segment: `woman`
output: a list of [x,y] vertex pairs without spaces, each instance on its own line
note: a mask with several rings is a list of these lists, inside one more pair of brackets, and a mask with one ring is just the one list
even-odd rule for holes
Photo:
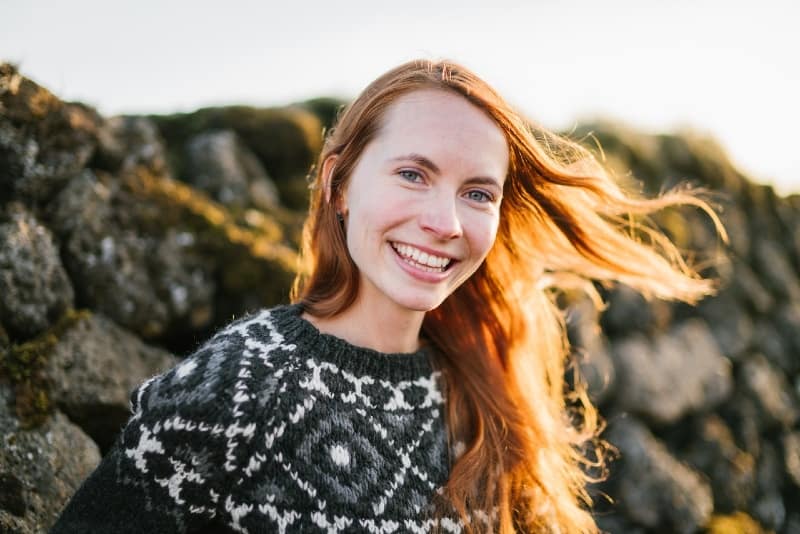
[[598,532],[588,509],[587,472],[604,466],[595,454],[600,424],[580,382],[567,395],[564,380],[567,347],[562,316],[553,301],[558,288],[621,281],[651,296],[694,301],[713,289],[686,264],[664,235],[630,218],[676,204],[693,204],[708,212],[724,236],[715,214],[693,193],[674,191],[650,200],[623,193],[590,154],[572,142],[530,127],[483,80],[452,62],[411,61],[379,77],[341,114],[320,155],[302,249],[304,263],[293,289],[293,304],[252,314],[229,325],[176,368],[143,384],[132,396],[133,416],[110,453],[67,506],[53,532],[175,532],[230,529],[239,532]]

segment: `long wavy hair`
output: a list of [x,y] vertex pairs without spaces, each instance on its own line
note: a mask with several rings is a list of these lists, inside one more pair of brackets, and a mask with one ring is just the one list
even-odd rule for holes
[[[554,301],[560,290],[580,286],[597,298],[593,283],[624,282],[646,296],[693,302],[713,291],[713,283],[701,277],[683,258],[673,243],[649,222],[646,215],[669,206],[690,204],[707,212],[724,240],[725,232],[710,205],[691,189],[673,189],[651,199],[623,189],[598,160],[580,144],[532,125],[510,107],[488,84],[463,66],[449,61],[413,60],[392,69],[373,81],[341,114],[327,135],[315,170],[309,214],[302,237],[301,268],[292,291],[292,300],[316,317],[330,317],[353,305],[359,290],[359,272],[349,255],[344,230],[337,220],[336,202],[364,149],[379,133],[386,110],[402,95],[421,89],[439,89],[460,95],[490,117],[505,134],[510,154],[496,242],[479,269],[438,307],[425,315],[421,334],[437,348],[437,364],[446,378],[446,418],[450,445],[460,442],[462,452],[454,461],[442,497],[461,516],[469,531],[594,533],[598,530],[589,511],[592,503],[585,486],[604,471],[604,443],[599,437],[603,425],[580,380],[569,388],[565,376],[570,356],[563,313]],[[324,163],[332,154],[338,157],[329,176],[322,176]],[[493,520],[476,522],[474,511],[487,511]]]

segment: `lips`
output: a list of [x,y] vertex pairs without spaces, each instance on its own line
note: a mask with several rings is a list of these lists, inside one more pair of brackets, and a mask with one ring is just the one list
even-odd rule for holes
[[389,242],[402,261],[415,268],[426,272],[435,273],[444,273],[456,260],[450,257],[436,253],[427,250],[423,250],[408,244],[393,242]]

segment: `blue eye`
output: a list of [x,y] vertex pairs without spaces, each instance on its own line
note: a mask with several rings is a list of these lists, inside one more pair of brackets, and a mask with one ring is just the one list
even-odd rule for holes
[[407,181],[416,183],[422,181],[422,177],[420,173],[412,170],[399,170],[399,175]]
[[467,192],[467,198],[470,200],[483,203],[486,202],[491,202],[493,199],[492,195],[484,191],[478,190],[472,190]]

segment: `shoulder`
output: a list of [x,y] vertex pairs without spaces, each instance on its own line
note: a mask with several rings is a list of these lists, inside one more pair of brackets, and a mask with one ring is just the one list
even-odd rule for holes
[[233,321],[219,330],[192,353],[171,369],[146,381],[133,391],[130,397],[131,408],[134,418],[139,417],[144,413],[173,412],[192,414],[201,413],[222,418],[240,401],[242,389],[255,380],[264,379],[269,375],[282,355],[293,350],[295,345],[288,342],[280,327],[281,319],[291,312],[288,306],[279,306],[249,313]]

